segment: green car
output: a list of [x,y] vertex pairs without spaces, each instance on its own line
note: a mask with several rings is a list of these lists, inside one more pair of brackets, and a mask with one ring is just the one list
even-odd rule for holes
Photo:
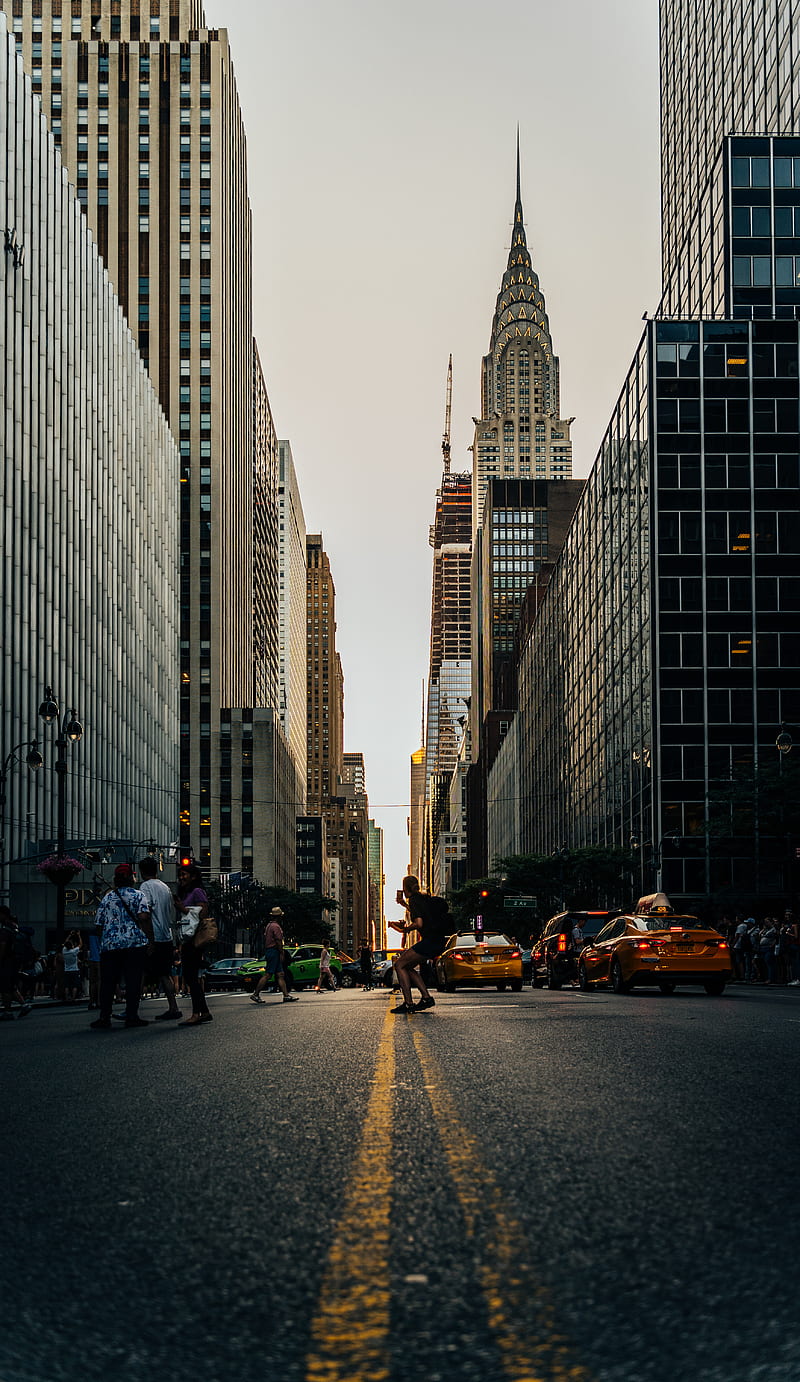
[[[323,947],[319,945],[310,945],[294,946],[285,946],[286,954],[290,957],[289,970],[294,988],[299,990],[318,983],[320,958]],[[252,992],[265,971],[265,958],[250,960],[239,969],[238,978],[241,985],[247,992]],[[335,982],[339,984],[342,968],[341,961],[331,952],[331,969]]]

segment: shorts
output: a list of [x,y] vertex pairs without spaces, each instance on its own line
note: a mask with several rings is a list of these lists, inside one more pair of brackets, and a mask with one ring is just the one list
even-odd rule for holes
[[82,987],[82,981],[79,971],[66,971],[65,969],[63,979],[64,988],[72,989]]
[[174,948],[171,941],[153,943],[152,949],[147,956],[146,967],[146,974],[153,978],[159,978],[171,976],[174,965]]
[[276,947],[270,947],[265,952],[265,972],[268,977],[275,977],[278,973],[282,973],[282,960],[281,951]]
[[423,938],[418,941],[410,948],[418,955],[422,958],[430,960],[434,959],[441,955],[445,947],[445,941],[427,940]]

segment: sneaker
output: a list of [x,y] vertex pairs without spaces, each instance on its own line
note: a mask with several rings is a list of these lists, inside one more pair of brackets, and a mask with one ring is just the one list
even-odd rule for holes
[[292,994],[287,994],[283,996],[283,1002],[294,1002],[298,1001],[297,996]]
[[435,1007],[435,1001],[431,995],[427,998],[421,998],[414,1006],[415,1011],[423,1011]]
[[252,994],[248,995],[249,999],[253,1002],[259,1004],[263,1002],[259,994]]
[[115,1012],[111,1015],[113,1019],[117,1021],[124,1022],[127,1020],[125,1011],[118,1013]]
[[413,1005],[409,1005],[404,1002],[397,1007],[391,1010],[393,1015],[404,1014],[411,1015],[414,1013],[415,1009]]
[[32,1008],[32,1004],[26,1003],[21,1006],[18,1015],[19,1019],[27,1015],[31,1012]]
[[205,1023],[213,1021],[213,1016],[209,1011],[200,1014],[200,1022]]
[[110,1019],[104,1018],[98,1018],[89,1024],[91,1029],[98,1030],[112,1030],[112,1024]]
[[158,1014],[155,1017],[154,1021],[175,1020],[180,1019],[182,1015],[179,1009],[172,1010],[168,1010]]

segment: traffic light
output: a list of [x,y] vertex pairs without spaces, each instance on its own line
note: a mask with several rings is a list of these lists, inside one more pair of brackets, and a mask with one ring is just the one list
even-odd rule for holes
[[490,893],[488,888],[481,889],[479,894],[481,901],[485,901],[489,899]]
[[182,853],[179,859],[179,868],[184,869],[190,868],[194,862],[191,853]]

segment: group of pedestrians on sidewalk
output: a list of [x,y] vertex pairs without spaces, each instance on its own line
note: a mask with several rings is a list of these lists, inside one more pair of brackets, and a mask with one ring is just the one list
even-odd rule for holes
[[792,913],[787,911],[782,922],[772,916],[765,916],[760,922],[752,917],[743,919],[738,916],[729,927],[729,938],[735,969],[735,978],[741,982],[774,986],[781,985],[800,987],[800,928]]
[[[211,1021],[200,974],[203,960],[202,947],[194,943],[199,924],[208,914],[208,902],[199,869],[193,865],[180,869],[175,895],[158,877],[156,860],[148,857],[139,862],[141,883],[138,888],[131,864],[121,864],[115,869],[113,886],[100,902],[95,920],[99,933],[99,1017],[89,1024],[94,1031],[111,1030],[114,996],[121,981],[125,985],[125,1015],[118,1015],[128,1029],[150,1025],[139,1014],[139,1004],[146,971],[160,983],[168,1004],[167,1010],[157,1015],[156,1021],[178,1020],[180,1027],[198,1026]],[[181,941],[181,967],[192,1001],[192,1015],[182,1020],[172,975],[175,928]]]

